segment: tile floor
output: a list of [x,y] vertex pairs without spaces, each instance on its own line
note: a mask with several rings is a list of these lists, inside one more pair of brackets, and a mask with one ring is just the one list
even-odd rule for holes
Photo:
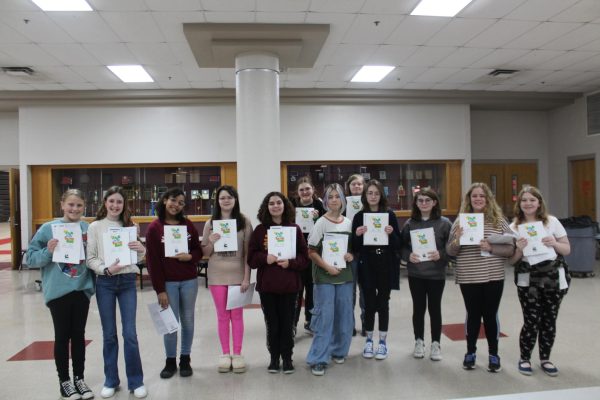
[[[357,337],[353,341],[349,358],[345,364],[331,366],[324,377],[312,377],[304,361],[312,338],[301,331],[297,336],[294,359],[297,370],[293,375],[267,374],[266,369],[268,358],[265,346],[265,329],[261,310],[257,307],[245,310],[245,339],[243,352],[249,365],[246,374],[219,374],[215,366],[220,351],[216,330],[216,318],[209,293],[201,281],[197,303],[195,339],[192,352],[193,377],[162,380],[158,375],[164,363],[162,340],[154,331],[145,305],[157,299],[149,284],[138,292],[138,333],[149,399],[282,399],[454,399],[490,396],[494,399],[600,399],[600,371],[597,367],[600,345],[595,336],[600,330],[600,275],[597,267],[595,278],[573,279],[571,290],[563,302],[558,322],[558,335],[552,358],[560,369],[560,375],[554,379],[542,373],[535,359],[533,376],[527,377],[517,373],[518,336],[522,318],[509,268],[499,316],[504,337],[499,342],[504,371],[492,375],[485,370],[487,346],[484,339],[479,341],[478,368],[473,371],[464,371],[461,367],[466,342],[442,337],[443,362],[432,362],[427,358],[419,360],[412,358],[413,340],[411,321],[411,303],[406,277],[402,276],[401,291],[392,293],[391,308],[391,324],[388,339],[390,358],[384,361],[366,360],[361,357],[363,338]],[[53,333],[50,315],[33,283],[41,274],[37,270],[22,271],[0,270],[0,342],[0,373],[3,382],[0,399],[55,399],[59,397],[56,371],[52,360],[8,361],[29,346],[41,346],[42,352],[48,348],[39,342],[52,341]],[[93,297],[87,328],[86,380],[98,396],[103,382],[102,337],[96,303]],[[462,324],[465,314],[459,289],[449,275],[443,300],[444,324]],[[125,390],[116,393],[115,399],[134,398]],[[124,367],[121,354],[120,366],[121,378],[125,385]]]

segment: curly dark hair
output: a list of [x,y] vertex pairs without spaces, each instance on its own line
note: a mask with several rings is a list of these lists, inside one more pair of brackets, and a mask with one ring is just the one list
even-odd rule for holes
[[295,208],[285,195],[281,192],[273,191],[266,195],[261,203],[257,216],[258,220],[264,225],[273,225],[272,217],[268,209],[268,204],[271,197],[276,196],[282,199],[284,206],[284,210],[282,216],[282,225],[289,225],[295,223]]
[[[156,210],[158,218],[164,223],[166,216],[166,207],[165,202],[170,198],[175,198],[181,195],[185,198],[185,194],[181,188],[177,187],[173,187],[164,192],[160,198],[158,202]],[[185,224],[184,207],[175,217],[181,224]]]
[[95,220],[101,220],[107,217],[106,200],[112,195],[117,193],[121,195],[123,199],[123,209],[119,217],[124,227],[129,227],[135,225],[131,219],[131,212],[129,209],[128,204],[127,197],[122,187],[118,186],[111,186],[104,194],[102,204],[97,213]]

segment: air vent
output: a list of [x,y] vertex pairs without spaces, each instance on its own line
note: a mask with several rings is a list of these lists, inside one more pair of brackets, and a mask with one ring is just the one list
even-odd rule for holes
[[588,135],[593,135],[600,134],[600,94],[595,94],[593,95],[587,96],[586,100],[587,106],[587,131]]
[[2,67],[2,71],[8,75],[20,77],[23,77],[32,76],[35,72],[32,68],[28,67]]
[[519,72],[519,70],[507,69],[495,69],[488,74],[489,76],[499,78],[506,78],[511,76],[518,72]]

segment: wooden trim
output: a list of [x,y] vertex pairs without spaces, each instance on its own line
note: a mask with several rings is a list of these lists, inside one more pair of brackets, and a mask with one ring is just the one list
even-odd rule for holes
[[221,163],[221,181],[222,185],[230,185],[237,188],[237,163]]
[[287,164],[281,161],[280,165],[280,169],[281,187],[281,193],[285,193],[284,194],[288,193],[287,178]]
[[[150,223],[158,218],[155,216],[132,216],[131,218],[133,222],[137,224],[142,223]],[[205,222],[210,219],[210,215],[191,215],[185,217],[193,222]],[[43,218],[41,219],[37,219],[33,220],[34,227],[45,223],[54,220],[54,218]],[[83,217],[82,220],[90,223],[94,221],[95,217]]]

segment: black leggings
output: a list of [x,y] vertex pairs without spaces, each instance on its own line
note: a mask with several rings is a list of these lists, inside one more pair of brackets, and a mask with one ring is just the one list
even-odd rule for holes
[[412,320],[415,339],[424,339],[424,320],[426,309],[429,310],[431,330],[431,340],[440,342],[442,325],[441,304],[442,296],[445,285],[445,279],[438,280],[413,277],[408,277],[409,286],[413,302],[413,313]]
[[271,357],[276,358],[291,359],[294,345],[293,330],[293,322],[294,318],[297,293],[282,294],[268,293],[260,292],[261,305],[264,315],[267,337],[267,347]]
[[365,308],[365,314],[364,329],[370,332],[374,330],[375,320],[375,315],[377,312],[379,321],[378,328],[380,332],[387,332],[389,324],[389,302],[391,289],[390,288],[390,277],[389,268],[387,265],[387,256],[385,253],[381,254],[369,253],[365,264],[360,266],[368,269],[365,271],[369,276],[368,282],[362,286],[362,293],[364,294]]
[[85,330],[90,302],[84,292],[80,291],[73,291],[59,298],[50,301],[47,305],[50,310],[53,322],[55,334],[54,355],[57,370],[60,381],[62,382],[70,379],[69,372],[69,342],[70,344],[73,369],[73,376],[84,378],[85,350]]
[[549,360],[550,354],[554,343],[556,332],[556,321],[561,302],[564,295],[564,291],[553,289],[536,288],[536,292],[531,292],[529,287],[517,287],[518,296],[522,307],[524,323],[520,335],[520,355],[522,360],[530,360],[533,349],[539,335],[539,354],[540,360]]
[[482,317],[490,355],[498,355],[498,344],[500,332],[498,318],[498,311],[503,290],[504,281],[492,281],[484,283],[461,284],[460,287],[463,297],[467,313],[466,329],[467,349],[468,353],[475,353],[477,348],[476,343],[478,338],[480,327]]

